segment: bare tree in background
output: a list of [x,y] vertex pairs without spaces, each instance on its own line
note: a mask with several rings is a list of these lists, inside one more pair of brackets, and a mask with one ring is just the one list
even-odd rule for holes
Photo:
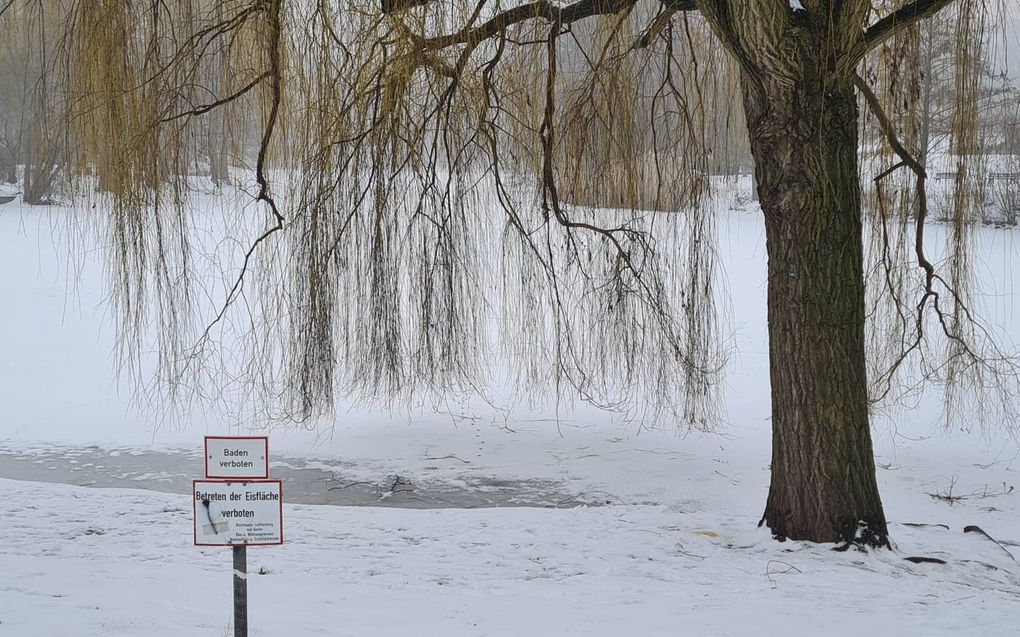
[[[15,182],[20,178],[24,201],[30,204],[47,204],[56,190],[67,152],[60,124],[64,120],[61,108],[64,102],[60,89],[62,85],[55,63],[55,48],[60,37],[63,13],[58,3],[35,3],[31,6],[16,6],[8,2],[0,5],[5,36],[1,50],[7,63],[0,75],[0,125],[2,129],[0,145],[0,168],[6,181]],[[23,167],[19,175],[18,164]]]
[[[869,397],[883,397],[912,364],[929,378],[969,387],[1001,382],[1012,372],[971,319],[967,305],[968,225],[977,218],[975,184],[977,76],[993,9],[980,0],[806,0],[792,5],[780,0],[227,0],[213,8],[198,2],[71,1],[66,36],[70,125],[82,178],[93,172],[108,193],[117,305],[136,332],[145,319],[146,284],[155,281],[164,376],[178,386],[231,306],[252,288],[261,289],[259,318],[284,345],[255,348],[249,378],[296,418],[328,412],[339,393],[377,399],[411,392],[475,389],[488,378],[490,318],[497,318],[500,348],[521,391],[574,396],[608,408],[640,402],[689,426],[708,427],[714,421],[721,356],[716,321],[714,222],[708,173],[715,160],[709,140],[729,139],[716,116],[740,100],[766,228],[773,443],[772,480],[763,520],[778,538],[888,546],[885,517],[877,487],[869,425]],[[189,126],[226,108],[258,114],[254,193],[265,221],[228,285],[223,310],[190,333],[188,224],[180,205],[185,186],[169,159],[189,146]],[[918,70],[897,52],[917,49],[924,19],[951,11],[954,66],[951,142],[960,173],[952,218],[953,249],[945,278],[925,255],[926,170],[917,158]],[[235,70],[206,98],[194,99],[202,61],[223,56]],[[865,292],[865,238],[876,244],[873,283]],[[874,181],[872,206],[862,205],[862,173]],[[867,325],[879,336],[878,357],[868,358]]]

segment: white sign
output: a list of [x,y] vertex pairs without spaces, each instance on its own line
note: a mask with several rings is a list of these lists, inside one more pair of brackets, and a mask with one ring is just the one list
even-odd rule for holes
[[276,545],[283,543],[282,487],[280,480],[266,480],[238,482],[195,480],[193,484],[194,544],[200,546]]
[[246,478],[263,479],[269,478],[268,453],[268,437],[229,437],[205,436],[205,478],[236,479]]

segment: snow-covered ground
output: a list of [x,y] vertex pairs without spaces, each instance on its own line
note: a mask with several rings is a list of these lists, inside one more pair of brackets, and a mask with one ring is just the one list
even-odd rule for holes
[[[686,506],[633,505],[567,509],[410,510],[296,505],[286,507],[287,541],[282,547],[249,549],[249,570],[266,574],[249,576],[250,622],[253,635],[1012,635],[1020,615],[1020,584],[1015,563],[995,543],[960,532],[959,518],[984,519],[980,514],[931,517],[952,528],[894,526],[898,551],[866,554],[771,541],[764,532],[754,530],[755,516],[723,510],[727,502],[704,501]],[[230,618],[230,551],[191,547],[189,499],[131,490],[100,490],[1,480],[6,502],[4,540],[0,545],[4,576],[0,586],[0,632],[13,635],[226,635]],[[901,558],[919,553],[947,558],[950,565],[913,564]]]
[[[675,435],[670,426],[654,430],[579,408],[555,418],[521,409],[509,416],[473,403],[413,412],[343,411],[329,430],[274,430],[269,445],[276,469],[319,466],[335,478],[325,488],[363,482],[383,488],[399,476],[424,492],[435,485],[464,490],[529,483],[551,495],[545,507],[407,509],[383,493],[374,507],[285,505],[285,545],[249,550],[249,592],[252,635],[1011,635],[1020,623],[1020,494],[1010,491],[1020,473],[1020,445],[1001,432],[976,430],[964,421],[939,429],[939,404],[927,399],[916,408],[879,414],[875,423],[876,461],[895,550],[865,553],[773,540],[756,526],[765,501],[770,453],[764,307],[763,233],[757,214],[731,212],[720,220],[720,248],[732,301],[730,320],[736,351],[726,381],[728,425],[713,434]],[[102,266],[94,254],[69,261],[63,210],[0,206],[0,490],[0,636],[228,635],[231,620],[230,551],[192,547],[190,498],[182,493],[76,487],[72,461],[114,475],[118,456],[178,449],[179,465],[166,473],[201,473],[198,452],[203,434],[237,432],[213,412],[201,412],[175,427],[161,427],[130,409],[130,388],[112,377],[113,336],[102,295]],[[1020,269],[1020,232],[982,228],[977,237],[984,310],[1004,334],[1020,332],[1020,303],[1013,294]],[[15,456],[53,477],[18,480]],[[911,563],[906,557],[939,558],[947,563]],[[965,528],[978,526],[999,543]],[[100,467],[88,446],[105,455]]]

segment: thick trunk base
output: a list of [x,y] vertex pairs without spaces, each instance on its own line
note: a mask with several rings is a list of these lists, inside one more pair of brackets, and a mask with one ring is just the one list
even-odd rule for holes
[[857,159],[857,105],[851,84],[837,85],[808,68],[795,86],[745,86],[745,104],[766,231],[768,259],[768,307],[773,444],[771,485],[763,520],[777,538],[888,547],[886,522],[877,486],[869,422],[865,352],[865,317],[861,201]]

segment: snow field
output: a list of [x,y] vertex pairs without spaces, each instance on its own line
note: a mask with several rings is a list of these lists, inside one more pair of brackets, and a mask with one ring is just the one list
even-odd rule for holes
[[[1020,617],[1020,586],[1015,563],[994,543],[952,529],[894,526],[899,550],[869,554],[773,541],[747,516],[727,516],[716,511],[691,513],[669,506],[620,506],[569,509],[400,510],[396,509],[286,506],[287,542],[281,547],[249,549],[249,621],[253,635],[815,635],[1008,635]],[[197,549],[190,544],[190,503],[187,497],[126,490],[97,490],[3,480],[0,484],[9,501],[0,558],[5,574],[0,589],[0,633],[15,635],[229,635],[230,609],[230,553],[224,549]],[[958,556],[948,565],[908,563],[901,558],[912,550],[930,552],[936,547]]]

